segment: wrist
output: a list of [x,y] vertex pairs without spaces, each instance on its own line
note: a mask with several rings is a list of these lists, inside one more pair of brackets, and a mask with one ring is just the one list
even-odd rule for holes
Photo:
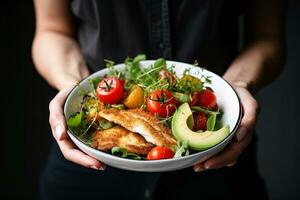
[[54,77],[55,82],[54,87],[58,89],[59,90],[61,90],[68,87],[73,87],[77,84],[83,79],[85,78],[90,74],[88,68],[85,66],[78,66],[77,68],[69,69],[67,69],[69,70],[62,73],[61,73]]
[[244,88],[248,90],[251,94],[254,94],[256,90],[255,83],[252,81],[238,80],[240,79],[235,80],[231,80],[227,78],[224,76],[223,78],[228,82],[234,87]]
[[61,78],[57,78],[57,80],[54,85],[55,88],[60,91],[64,89],[65,88],[73,87],[81,81],[73,77],[66,75],[62,76]]
[[237,81],[233,82],[233,85],[236,87],[242,87],[252,92],[256,91],[255,90],[254,83],[250,81],[249,82],[243,81]]

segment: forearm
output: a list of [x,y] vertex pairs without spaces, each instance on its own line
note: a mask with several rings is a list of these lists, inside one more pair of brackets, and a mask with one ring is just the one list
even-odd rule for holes
[[247,5],[245,16],[244,36],[246,45],[244,49],[238,57],[233,62],[229,67],[223,77],[230,82],[245,87],[253,92],[256,91],[274,79],[280,72],[284,66],[285,54],[285,25],[286,3],[284,0],[251,0],[246,1]]
[[72,37],[58,32],[45,30],[41,32],[37,33],[34,39],[32,50],[32,54],[34,63],[38,71],[48,82],[52,86],[60,90],[65,87],[76,84],[80,80],[85,77],[89,74],[88,68],[87,68],[84,60],[77,43]]
[[281,41],[269,39],[262,39],[257,41],[250,43],[232,63],[224,75],[224,78],[228,81],[234,84],[248,88],[252,92],[256,91],[276,78],[282,69],[284,65],[285,50],[284,43]]

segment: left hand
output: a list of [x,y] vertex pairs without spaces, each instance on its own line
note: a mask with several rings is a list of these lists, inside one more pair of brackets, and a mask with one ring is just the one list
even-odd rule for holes
[[238,158],[246,147],[250,144],[252,137],[254,127],[256,123],[256,120],[258,108],[258,103],[251,94],[246,87],[244,87],[239,84],[233,84],[234,87],[240,99],[243,108],[244,114],[239,128],[236,133],[236,136],[224,150],[218,154],[201,163],[194,165],[194,171],[198,172],[209,169],[217,169],[226,166],[233,166],[236,162]]

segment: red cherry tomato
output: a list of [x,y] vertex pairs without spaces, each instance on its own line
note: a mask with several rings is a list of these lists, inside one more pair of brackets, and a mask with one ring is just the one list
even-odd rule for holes
[[199,92],[193,92],[191,96],[191,100],[190,105],[192,106],[196,106],[197,105],[199,100],[198,101]]
[[194,126],[193,128],[194,130],[195,131],[199,130],[206,131],[206,126],[207,118],[205,114],[206,113],[200,112],[195,112],[194,114],[193,112]]
[[97,96],[99,100],[105,103],[112,104],[117,103],[124,97],[123,84],[120,80],[114,77],[109,77],[104,79],[97,85],[96,92]]
[[156,90],[149,95],[147,99],[147,107],[151,114],[157,114],[161,117],[171,116],[175,110],[176,108],[176,103],[177,103],[174,97],[169,91],[165,90]]
[[216,97],[213,91],[209,89],[205,89],[203,90],[199,93],[198,98],[199,105],[205,107],[209,109],[215,109],[217,105]]
[[121,79],[119,79],[123,87],[124,88],[126,81],[127,80]]
[[170,148],[159,146],[155,146],[157,147],[152,148],[150,152],[147,155],[147,160],[153,160],[166,159],[173,158],[174,154],[174,153]]

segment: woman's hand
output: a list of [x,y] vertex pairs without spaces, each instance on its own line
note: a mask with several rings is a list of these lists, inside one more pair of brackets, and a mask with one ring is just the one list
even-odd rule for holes
[[244,113],[239,129],[237,130],[235,138],[231,142],[223,151],[207,160],[201,163],[194,165],[194,170],[197,172],[209,169],[215,169],[220,168],[226,166],[230,166],[234,165],[245,148],[250,144],[252,137],[254,127],[256,123],[256,119],[258,108],[258,103],[251,94],[242,83],[237,83],[233,85],[240,99],[243,109]]
[[50,112],[49,120],[54,138],[55,138],[63,154],[66,159],[86,167],[97,169],[104,169],[105,165],[100,163],[99,161],[85,154],[76,148],[66,133],[67,128],[65,119],[63,113],[63,104],[71,88],[79,81],[89,75],[89,71],[84,59],[77,41],[73,36],[75,35],[72,20],[72,13],[70,7],[70,2],[67,0],[35,0],[34,2],[36,14],[36,30],[32,50],[33,60],[38,71],[47,81],[52,86],[56,88],[60,91],[52,101],[49,106]]
[[64,157],[68,160],[88,168],[91,168],[101,170],[105,170],[105,165],[94,158],[87,155],[78,149],[77,148],[68,136],[66,132],[67,131],[67,127],[63,112],[63,105],[66,98],[68,94],[72,87],[67,87],[69,88],[62,89],[49,104],[49,108],[50,112],[49,120],[51,127],[53,135],[58,144],[60,149],[62,152]]

